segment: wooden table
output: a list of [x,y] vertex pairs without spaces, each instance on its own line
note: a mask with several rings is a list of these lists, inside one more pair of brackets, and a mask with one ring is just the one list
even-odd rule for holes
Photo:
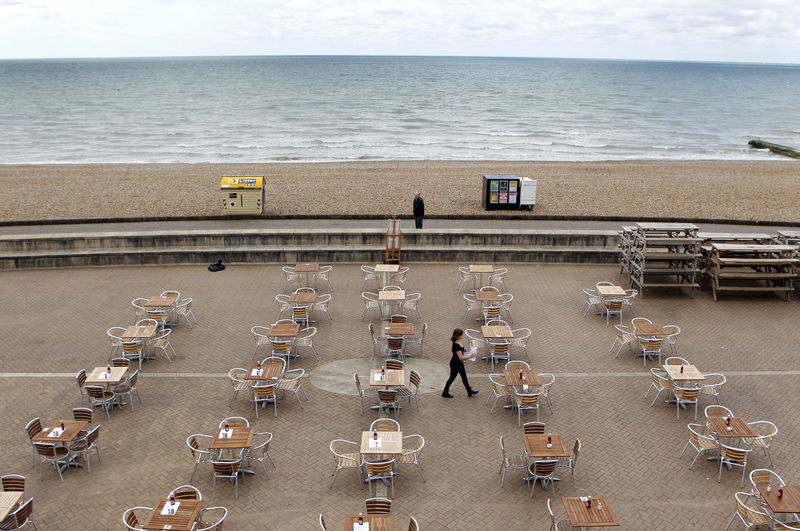
[[385,380],[379,380],[378,378],[381,373],[381,369],[371,369],[370,374],[370,386],[403,386],[405,382],[405,371],[401,369],[399,370],[391,370],[389,369],[385,370]]
[[399,264],[376,264],[374,269],[376,273],[381,273],[381,287],[385,287],[388,283],[389,274],[399,272]]
[[143,529],[148,530],[157,530],[170,529],[173,531],[190,531],[198,517],[202,506],[202,500],[175,500],[178,507],[175,515],[161,515],[163,509],[170,501],[166,498],[161,498],[151,512],[143,525]]
[[282,375],[281,364],[277,363],[269,363],[261,365],[261,374],[259,375],[253,374],[257,369],[258,363],[252,363],[249,367],[245,376],[244,380],[261,382],[267,380],[278,380]]
[[793,486],[783,486],[783,497],[778,497],[779,485],[773,485],[771,492],[767,492],[765,485],[758,485],[757,488],[762,498],[767,504],[773,513],[795,513],[800,512],[800,488]]
[[143,307],[148,308],[171,308],[176,304],[178,297],[177,295],[171,295],[166,297],[154,296],[150,297],[143,305]]
[[300,292],[295,292],[289,297],[288,302],[295,304],[304,305],[309,305],[314,303],[317,297],[317,293],[310,291],[302,291]]
[[320,267],[318,262],[311,262],[309,263],[299,263],[295,264],[294,269],[296,273],[304,273],[306,278],[306,287],[311,285],[310,279],[311,275],[319,272]]
[[383,328],[385,336],[390,336],[413,335],[415,332],[414,323],[386,323]]
[[88,423],[87,421],[64,420],[65,430],[59,436],[53,437],[49,436],[53,429],[60,428],[60,420],[55,420],[42,429],[43,430],[36,435],[31,439],[35,442],[60,443],[65,444],[71,442],[77,435]]
[[386,318],[387,307],[391,304],[399,304],[406,300],[406,294],[405,290],[384,290],[379,291],[378,296],[381,306],[381,312],[382,318]]
[[[393,531],[394,527],[393,514],[366,514],[362,514],[365,523],[369,523],[369,531]],[[346,514],[344,526],[345,531],[355,531],[359,529],[357,525],[358,519],[358,514]],[[366,526],[362,527],[366,530]]]
[[125,331],[121,336],[122,340],[145,339],[151,339],[155,334],[157,327],[156,325],[139,326],[133,325],[127,327]]
[[292,338],[297,337],[300,327],[299,323],[280,323],[273,326],[269,330],[266,335],[269,337]]
[[523,434],[523,439],[528,456],[532,459],[539,458],[546,458],[548,459],[562,457],[569,457],[570,455],[563,438],[559,433],[551,433],[552,448],[547,448],[547,434]]
[[757,434],[753,432],[744,419],[740,417],[730,417],[730,431],[727,430],[727,426],[725,422],[726,417],[720,416],[709,416],[708,420],[712,430],[721,438],[757,437]]
[[[561,499],[572,527],[599,527],[620,526],[619,522],[616,518],[605,496],[592,496],[592,509],[587,509],[586,504],[578,497],[562,497]],[[597,506],[598,501],[602,503],[602,509],[598,511]]]
[[597,291],[599,295],[604,297],[619,296],[625,296],[626,294],[625,289],[619,286],[613,285],[614,286],[602,285],[597,287]]
[[254,427],[232,427],[229,429],[233,430],[231,437],[221,439],[220,435],[224,428],[218,428],[215,433],[214,437],[208,447],[209,449],[222,450],[230,450],[246,448],[250,448],[252,441],[254,431]]
[[[478,280],[479,285],[482,286],[484,285],[483,278],[484,274],[492,274],[494,271],[494,266],[491,264],[470,264],[469,267],[469,273],[475,275]],[[473,288],[475,288],[475,281],[473,284]]]
[[512,386],[520,386],[524,385],[533,386],[540,386],[541,384],[540,380],[536,371],[532,369],[522,369],[522,372],[525,377],[525,382],[520,377],[520,368],[512,368],[510,369],[504,369],[504,374],[507,385]]
[[637,335],[642,336],[662,337],[670,334],[670,331],[666,330],[661,324],[655,323],[638,322],[635,324],[635,328]]
[[489,326],[483,325],[481,328],[481,332],[485,340],[486,339],[512,339],[514,336],[513,331],[510,326],[504,325],[493,325]]
[[125,378],[128,371],[128,367],[111,367],[111,374],[108,373],[108,366],[103,367],[95,367],[87,376],[85,384],[92,385],[104,385],[108,386],[121,383]]
[[21,492],[0,492],[0,521],[1,523],[12,510],[16,510],[16,505],[22,497],[23,493]]
[[476,301],[481,302],[502,302],[499,292],[494,290],[480,290],[475,292]]
[[364,431],[362,434],[360,452],[362,454],[372,455],[395,454],[397,455],[402,454],[402,432],[396,431],[386,432],[388,431],[377,431],[381,444],[380,448],[370,448],[369,441],[373,436],[374,431]]
[[[669,377],[674,381],[705,380],[705,376],[693,365],[670,365],[664,364],[663,367]],[[683,372],[681,372],[681,368],[683,368]]]

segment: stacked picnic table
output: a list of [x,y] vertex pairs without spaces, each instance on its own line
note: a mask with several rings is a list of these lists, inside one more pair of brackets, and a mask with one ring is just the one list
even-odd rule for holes
[[706,272],[710,278],[714,300],[717,300],[718,293],[726,291],[757,292],[777,291],[785,294],[788,301],[794,288],[794,283],[797,276],[796,268],[799,262],[797,245],[792,245],[761,243],[711,243],[710,257]]

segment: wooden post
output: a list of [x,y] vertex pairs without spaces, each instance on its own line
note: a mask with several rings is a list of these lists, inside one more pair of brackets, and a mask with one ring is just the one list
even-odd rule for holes
[[401,234],[399,221],[395,214],[392,219],[388,220],[389,224],[388,230],[386,234],[386,246],[384,263],[391,264],[400,264]]

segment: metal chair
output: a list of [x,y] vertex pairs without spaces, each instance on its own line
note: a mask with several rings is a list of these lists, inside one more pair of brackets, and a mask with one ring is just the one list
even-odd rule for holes
[[585,316],[587,315],[590,310],[594,307],[600,307],[603,303],[603,299],[597,294],[596,290],[585,288],[582,291],[585,296],[585,300],[579,311]]
[[314,355],[316,360],[319,361],[318,353],[315,348],[313,344],[313,338],[317,332],[317,327],[309,327],[304,330],[305,335],[296,338],[294,342],[295,350],[296,351],[298,347],[307,347],[311,349]]
[[366,512],[368,514],[390,514],[391,512],[392,500],[387,498],[379,497],[371,498],[365,500]]
[[490,374],[489,377],[491,384],[491,393],[487,398],[487,400],[484,405],[488,405],[489,400],[494,397],[494,402],[490,410],[490,414],[492,413],[497,403],[501,398],[505,398],[507,402],[509,401],[514,392],[512,387],[506,385],[504,374]]
[[314,282],[316,286],[316,280],[324,280],[328,285],[330,291],[334,291],[332,285],[330,281],[330,274],[332,270],[332,265],[320,265],[318,272],[313,273]]
[[476,275],[470,272],[468,267],[464,266],[459,266],[458,269],[460,277],[457,287],[457,291],[460,292],[463,286],[464,285],[469,282],[472,282],[473,288],[474,288],[477,281]]
[[368,387],[364,389],[361,388],[360,381],[357,372],[354,372],[353,375],[354,382],[357,388],[360,404],[360,411],[363,416],[363,406],[364,398],[370,398],[370,399],[378,397],[378,387]]
[[539,399],[541,395],[540,393],[521,393],[514,389],[514,393],[517,407],[518,417],[518,427],[521,426],[521,415],[523,411],[535,410],[537,415],[537,421],[539,421]]
[[5,519],[0,524],[0,529],[5,530],[17,530],[23,528],[29,523],[38,531],[38,529],[32,517],[33,505],[34,498],[32,497],[27,501],[21,504],[14,511],[7,515]]
[[405,344],[406,340],[405,336],[386,336],[386,350],[385,354],[387,358],[396,357],[400,360],[404,359]]
[[135,312],[134,317],[134,322],[137,322],[142,319],[147,317],[147,311],[144,305],[146,303],[150,300],[146,298],[135,298],[131,302]]
[[2,486],[2,491],[7,492],[22,492],[23,495],[20,501],[24,501],[24,494],[26,477],[18,474],[8,474],[0,477],[0,486]]
[[400,425],[398,421],[390,418],[385,417],[381,417],[373,421],[370,425],[369,431],[373,432],[376,431],[400,431]]
[[182,315],[192,330],[193,326],[192,322],[197,325],[198,321],[191,308],[193,302],[193,298],[186,298],[179,301],[173,312],[178,320]]
[[420,357],[424,358],[423,344],[424,340],[428,327],[427,323],[422,323],[422,330],[420,336],[407,336],[405,342],[406,346],[411,345],[419,345],[420,349]]
[[528,473],[526,477],[527,480],[531,481],[531,498],[533,498],[534,491],[537,481],[542,481],[543,488],[548,481],[551,485],[551,490],[554,495],[554,489],[555,483],[554,478],[558,461],[557,459],[549,459],[545,460],[536,460],[528,465]]
[[[201,527],[192,529],[194,531],[222,531],[224,520],[226,519],[228,512],[227,508],[221,506],[202,508],[198,518],[198,523]],[[210,513],[218,513],[210,518],[209,516]]]
[[249,449],[245,450],[245,458],[246,462],[252,461],[256,461],[260,463],[268,479],[272,479],[271,478],[265,465],[265,458],[269,460],[275,470],[276,466],[269,452],[269,446],[273,438],[273,434],[270,432],[260,432],[258,433],[254,433],[254,437],[259,439],[264,438],[264,440],[256,444]]
[[380,275],[376,272],[374,267],[363,265],[360,268],[363,274],[363,279],[359,289],[363,288],[365,283],[369,281],[375,281],[377,289],[380,279]]
[[95,449],[97,455],[98,463],[100,462],[100,453],[97,441],[102,424],[98,424],[84,437],[76,439],[69,445],[69,452],[73,455],[78,455],[83,454],[87,465],[87,471],[91,473],[91,466],[89,452],[91,449]]
[[328,317],[332,323],[332,316],[329,310],[329,305],[332,298],[332,294],[323,294],[318,297],[316,301],[312,305],[312,309],[315,315],[317,311],[321,311],[325,313]]
[[394,458],[376,461],[369,461],[362,454],[362,467],[364,468],[365,480],[369,486],[370,498],[372,495],[372,484],[375,480],[384,482],[388,480],[391,486],[392,492],[391,498],[394,498],[394,481],[395,475],[394,468],[395,460]]
[[278,390],[281,392],[282,396],[288,391],[294,394],[302,408],[304,408],[300,395],[300,392],[307,402],[309,399],[302,385],[302,379],[305,373],[305,369],[296,369],[284,372],[284,376],[278,384]]
[[247,369],[243,368],[234,368],[229,370],[228,375],[230,381],[233,387],[233,395],[228,405],[232,404],[239,391],[250,390],[251,384],[247,381],[243,379],[247,374]]
[[779,475],[773,471],[768,469],[753,469],[749,475],[749,480],[752,486],[751,493],[756,496],[761,497],[757,486],[766,486],[771,485],[775,487],[780,487],[785,486],[785,483]]
[[669,345],[673,354],[677,354],[677,338],[681,331],[679,327],[675,325],[664,325],[663,328],[670,331],[668,335],[664,337],[664,344]]
[[570,469],[572,478],[573,489],[575,485],[574,478],[574,473],[576,464],[582,448],[582,444],[579,438],[576,438],[573,448],[572,453],[570,457],[563,457],[559,458],[556,468],[559,469]]
[[671,391],[673,386],[672,380],[667,375],[666,371],[661,368],[650,368],[651,378],[651,382],[644,396],[646,398],[651,390],[655,390],[656,394],[651,403],[651,407],[654,405],[659,396],[662,391]]
[[[419,411],[419,405],[418,398],[419,388],[421,381],[421,376],[419,372],[413,369],[410,371],[409,386],[405,386],[397,388],[400,398],[408,398],[408,402],[410,405],[412,397],[415,401],[417,410]],[[390,361],[395,361],[393,360],[387,360],[387,364]],[[412,385],[414,389],[411,389]]]
[[505,364],[504,369],[519,370],[530,370],[530,364],[524,361],[520,360],[510,360]]
[[619,347],[614,357],[618,357],[623,347],[627,344],[632,350],[632,346],[637,339],[633,329],[634,328],[619,324],[620,325],[615,325],[616,335],[615,339],[610,348],[609,351],[613,350],[614,346],[619,342]]
[[[192,482],[194,474],[199,464],[204,463],[210,463],[213,459],[213,453],[207,449],[208,444],[212,441],[213,437],[209,435],[201,434],[192,434],[185,440],[195,462],[192,474],[190,477],[190,483]],[[206,449],[201,448],[198,439],[206,441],[205,442]]]
[[772,526],[773,520],[770,514],[763,508],[759,504],[758,498],[749,493],[743,492],[736,492],[734,495],[736,506],[736,511],[729,521],[725,529],[726,531],[737,516],[741,522],[747,529],[764,525],[768,526]]
[[416,466],[424,483],[426,481],[423,474],[423,468],[419,459],[419,455],[424,447],[425,441],[421,435],[417,434],[403,435],[403,443],[402,454],[395,459],[398,466],[405,465],[411,465]]
[[329,488],[332,488],[339,471],[345,469],[355,469],[359,470],[359,479],[361,479],[361,461],[360,446],[355,442],[342,439],[335,439],[330,444],[330,450],[336,460],[336,468],[332,474],[333,478]]
[[529,460],[528,456],[524,451],[518,455],[517,454],[507,455],[504,443],[504,437],[500,435],[500,443],[502,460],[499,473],[501,474],[501,488],[504,484],[504,480],[506,469],[525,470],[528,468]]
[[218,427],[222,428],[226,426],[226,423],[230,428],[243,427],[249,427],[250,425],[249,421],[246,418],[238,416],[232,416],[224,419],[220,422]]
[[278,383],[272,383],[270,384],[260,384],[252,387],[253,399],[256,414],[256,418],[259,418],[259,406],[269,403],[273,403],[274,407],[274,416],[277,417],[277,393]]
[[771,466],[772,466],[772,461],[770,451],[771,443],[779,431],[774,423],[767,421],[754,421],[747,424],[754,432],[758,434],[756,437],[743,439],[745,443],[749,445],[753,449],[757,447],[761,447],[768,458]]
[[373,323],[369,323],[368,328],[371,336],[372,342],[372,358],[374,358],[376,351],[382,351],[384,346],[386,345],[386,337],[384,336],[376,335]]
[[502,267],[494,269],[493,273],[488,276],[487,280],[490,286],[496,283],[501,286],[502,286],[503,290],[506,290],[505,281],[505,277],[508,272],[508,268]]
[[215,495],[216,478],[222,478],[229,479],[235,484],[235,499],[238,499],[238,486],[239,470],[241,466],[243,451],[237,460],[212,460],[211,462],[214,472],[212,487],[212,497]]
[[515,329],[512,332],[514,336],[511,342],[511,347],[520,347],[524,350],[526,355],[528,355],[527,344],[532,333],[531,329],[527,328],[521,328]]
[[86,397],[88,400],[88,396],[85,390],[84,385],[86,381],[87,377],[85,369],[81,369],[76,375],[76,379],[79,389],[81,400],[81,406],[83,406],[84,400]]
[[[140,531],[144,528],[142,526],[148,516],[145,516],[154,509],[151,507],[138,506],[127,509],[123,514],[122,521],[128,530],[133,530]],[[140,511],[143,513],[141,522],[135,511]]]
[[170,364],[172,360],[168,353],[167,349],[171,350],[173,356],[176,356],[175,351],[169,340],[169,337],[172,332],[172,329],[164,329],[162,334],[151,339],[148,344],[155,353],[155,349],[160,349],[167,358]]
[[26,434],[32,447],[32,467],[34,467],[36,463],[37,451],[34,445],[33,437],[42,431],[41,419],[38,417],[33,418],[35,419],[30,420],[27,424],[25,428]]
[[110,352],[109,357],[112,357],[122,346],[122,334],[127,330],[122,327],[112,327],[107,330],[107,335],[109,336],[111,343],[111,348]]
[[93,408],[99,406],[104,409],[104,410],[110,420],[110,412],[111,408],[115,402],[115,394],[111,391],[107,391],[101,386],[96,386],[92,385],[90,386],[84,386],[89,397],[90,403]]
[[489,350],[489,356],[491,364],[491,369],[493,372],[495,363],[505,362],[509,361],[509,357],[510,343],[505,341],[488,342]]
[[504,293],[499,296],[502,300],[500,304],[501,313],[505,313],[506,318],[513,323],[513,318],[511,314],[511,308],[514,297],[511,293]]
[[294,267],[288,266],[284,266],[281,268],[285,277],[285,281],[284,285],[280,291],[285,291],[288,286],[290,282],[298,282],[298,284],[303,283],[303,274],[296,272]]
[[399,396],[397,390],[393,389],[379,389],[377,393],[378,397],[378,411],[382,412],[385,408],[387,411],[392,408],[397,418],[399,409]]
[[421,293],[411,293],[406,295],[406,299],[402,302],[400,306],[402,311],[410,310],[415,312],[416,315],[419,322],[422,321],[420,312],[419,311],[419,304],[421,300]]
[[699,456],[703,453],[717,453],[719,450],[719,441],[713,437],[709,436],[703,434],[703,426],[699,424],[693,424],[691,423],[687,425],[689,433],[689,438],[679,457],[681,459],[686,450],[691,446],[697,453],[690,465],[689,469],[691,469]]
[[522,426],[523,434],[544,434],[546,425],[544,422],[531,421],[523,424]]
[[125,404],[125,402],[120,402],[119,397],[127,396],[130,402],[131,410],[134,411],[133,402],[133,394],[135,393],[141,405],[141,399],[137,387],[139,370],[137,370],[124,382],[114,388],[112,393],[114,397],[114,401],[121,406]]
[[701,387],[700,396],[712,398],[719,404],[719,399],[722,388],[727,383],[727,378],[722,373],[704,373],[705,379]]
[[364,305],[364,310],[362,311],[361,318],[363,319],[368,310],[374,309],[380,311],[380,302],[376,293],[368,292],[362,292],[361,294]]
[[753,449],[749,449],[732,447],[720,442],[719,444],[720,448],[718,483],[721,482],[721,474],[723,465],[730,467],[736,466],[742,468],[742,474],[740,484],[741,488],[743,485],[748,458]]
[[400,360],[392,359],[386,359],[384,362],[384,369],[389,370],[402,370],[404,367],[404,362]]
[[480,312],[482,309],[482,303],[476,300],[474,294],[465,293],[463,296],[466,305],[464,313],[462,317],[462,321],[466,319],[469,313],[476,312]]
[[177,500],[202,500],[202,494],[198,488],[190,484],[186,484],[175,488],[167,495],[167,498],[171,498],[173,497]]
[[673,393],[675,398],[676,410],[676,417],[679,421],[681,407],[685,405],[695,405],[694,420],[698,419],[697,418],[698,396],[700,391],[700,387],[681,387],[673,382]]
[[68,448],[61,446],[57,446],[53,443],[35,442],[34,447],[40,458],[40,480],[43,479],[43,466],[45,462],[53,464],[57,472],[62,483],[63,483],[63,478],[60,464],[67,468],[70,457],[70,453]]

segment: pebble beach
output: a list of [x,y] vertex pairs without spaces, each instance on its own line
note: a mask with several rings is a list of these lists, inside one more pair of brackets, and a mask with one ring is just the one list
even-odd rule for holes
[[[426,215],[487,215],[481,204],[481,175],[488,173],[506,173],[538,180],[537,205],[532,215],[703,218],[793,222],[800,221],[800,161],[779,160],[771,161],[476,162],[430,161],[384,162],[231,164],[148,164],[0,165],[0,192],[6,200],[0,206],[0,221],[209,216],[223,214],[219,182],[222,175],[265,175],[267,187],[265,213],[271,215],[377,215],[410,214],[414,191],[419,191],[425,200]],[[531,215],[528,211],[512,211],[516,214]]]

